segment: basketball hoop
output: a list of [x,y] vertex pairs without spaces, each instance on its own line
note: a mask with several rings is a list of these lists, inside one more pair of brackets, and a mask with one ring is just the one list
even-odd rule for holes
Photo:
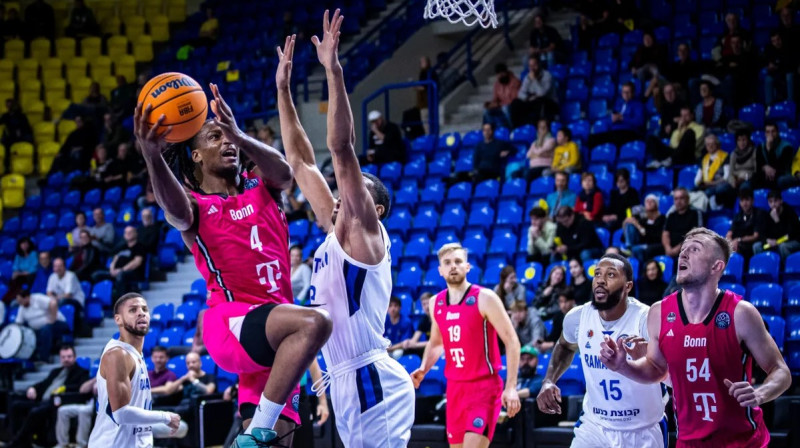
[[451,23],[463,22],[466,26],[472,26],[477,23],[484,28],[490,27],[497,28],[497,21],[494,6],[494,0],[427,0],[424,15],[424,19],[433,19],[440,17],[447,19]]

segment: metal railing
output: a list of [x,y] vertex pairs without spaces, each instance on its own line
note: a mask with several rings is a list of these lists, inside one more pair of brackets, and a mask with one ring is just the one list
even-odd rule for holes
[[429,79],[424,81],[419,81],[400,83],[388,84],[380,88],[365,98],[362,102],[361,110],[362,120],[362,147],[367,149],[369,142],[368,140],[370,127],[368,121],[368,107],[369,103],[380,96],[383,96],[383,115],[386,121],[390,121],[390,97],[389,92],[393,90],[408,89],[418,87],[426,87],[428,109],[429,135],[439,135],[439,96],[437,84]]

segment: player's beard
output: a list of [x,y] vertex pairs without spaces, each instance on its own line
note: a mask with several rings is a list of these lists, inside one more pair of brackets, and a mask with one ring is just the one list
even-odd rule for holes
[[684,288],[694,286],[705,284],[708,279],[708,275],[703,276],[699,276],[693,273],[688,273],[682,277],[680,275],[680,271],[676,276],[676,283],[680,286]]
[[446,283],[450,286],[454,286],[461,285],[465,280],[466,275],[462,275],[461,273],[456,273],[456,275],[454,275],[448,274],[445,278]]
[[144,330],[140,330],[135,327],[125,323],[124,326],[125,330],[131,334],[137,336],[142,336],[142,337],[147,335],[149,331],[149,324],[146,326]]
[[600,311],[604,311],[609,310],[613,308],[621,301],[624,289],[624,287],[618,289],[614,291],[608,291],[605,302],[598,302],[595,297],[594,293],[593,291],[591,302],[594,308]]

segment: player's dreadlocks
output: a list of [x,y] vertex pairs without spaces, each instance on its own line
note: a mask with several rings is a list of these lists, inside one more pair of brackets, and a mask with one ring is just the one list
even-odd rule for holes
[[194,137],[186,142],[172,144],[162,153],[167,164],[171,169],[173,173],[179,181],[192,190],[196,191],[200,190],[200,185],[195,175],[195,164],[191,157],[191,148],[193,147]]

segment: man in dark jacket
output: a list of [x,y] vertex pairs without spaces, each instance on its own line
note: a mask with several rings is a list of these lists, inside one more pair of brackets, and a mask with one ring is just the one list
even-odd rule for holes
[[562,255],[566,255],[568,259],[577,258],[584,262],[602,256],[603,252],[603,248],[602,243],[597,235],[595,227],[592,223],[581,216],[577,216],[572,208],[568,206],[563,206],[557,211],[555,219],[557,223],[556,238],[556,245],[552,259],[553,263],[564,259]]
[[800,220],[793,209],[782,202],[781,190],[771,190],[767,195],[770,211],[762,221],[762,225],[757,231],[764,241],[756,241],[753,246],[753,252],[757,254],[766,251],[774,251],[780,253],[782,260],[789,255],[800,250]]
[[765,127],[765,142],[757,147],[756,157],[757,169],[755,176],[756,185],[760,188],[786,188],[794,184],[794,178],[791,173],[791,168],[795,152],[791,144],[780,137],[778,128],[775,123],[767,123]]
[[102,265],[99,250],[93,246],[90,234],[87,229],[80,232],[79,243],[73,254],[73,261],[69,269],[75,273],[80,281],[91,281],[93,272],[102,268]]
[[381,164],[395,161],[403,163],[406,161],[406,149],[405,144],[402,139],[402,135],[399,127],[395,124],[386,120],[379,111],[373,110],[368,115],[370,130],[368,138],[368,146],[366,158],[369,163]]
[[29,387],[26,393],[26,398],[15,401],[11,404],[10,421],[10,429],[14,435],[7,447],[30,447],[33,433],[38,430],[48,430],[48,420],[52,420],[58,407],[61,403],[61,396],[65,393],[78,393],[81,385],[89,379],[89,372],[76,364],[76,354],[73,347],[64,345],[59,352],[61,367],[52,370],[44,380]]
[[508,143],[494,138],[494,125],[490,123],[485,123],[482,128],[483,135],[484,139],[475,148],[473,155],[473,176],[476,181],[480,181],[502,177],[506,158],[510,153],[512,149]]

